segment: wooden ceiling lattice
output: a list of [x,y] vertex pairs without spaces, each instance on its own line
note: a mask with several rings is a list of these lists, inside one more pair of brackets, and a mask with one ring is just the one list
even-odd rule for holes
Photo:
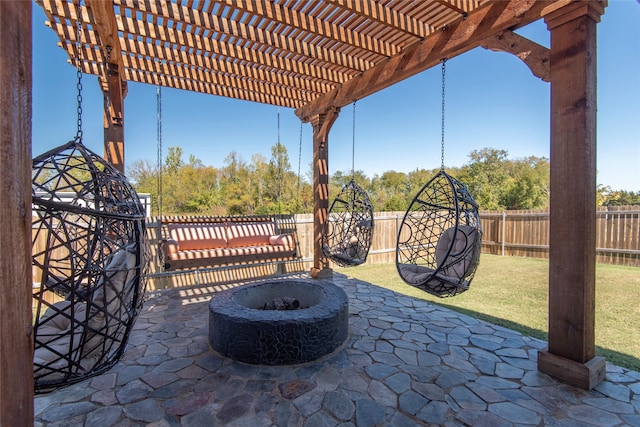
[[[36,0],[47,14],[48,24],[58,35],[73,64],[79,63],[83,72],[98,75],[106,89],[108,62],[118,70],[121,80],[146,83],[293,108],[304,118],[333,102],[339,107],[390,85],[434,65],[447,55],[455,55],[479,45],[486,37],[527,24],[568,0],[545,1],[519,0],[176,0],[169,1],[151,0]],[[354,91],[354,83],[363,79],[369,86]]]

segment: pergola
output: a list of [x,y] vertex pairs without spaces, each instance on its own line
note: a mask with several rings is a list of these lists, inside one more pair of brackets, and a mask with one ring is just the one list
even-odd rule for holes
[[[478,46],[513,53],[526,63],[534,75],[551,83],[551,180],[548,348],[539,353],[538,370],[588,390],[605,378],[605,358],[595,356],[594,322],[595,302],[596,86],[596,29],[607,0],[172,0],[114,0],[37,0],[73,63],[84,72],[98,75],[104,95],[104,157],[124,171],[124,101],[129,80],[293,108],[299,119],[313,126],[314,210],[314,278],[332,274],[321,250],[322,227],[328,211],[328,164],[329,134],[340,108]],[[0,247],[0,321],[2,362],[0,366],[0,424],[33,425],[31,284],[31,22],[32,2],[0,2],[0,125],[2,141],[0,152]],[[542,18],[551,34],[551,48],[542,47],[512,31]]]

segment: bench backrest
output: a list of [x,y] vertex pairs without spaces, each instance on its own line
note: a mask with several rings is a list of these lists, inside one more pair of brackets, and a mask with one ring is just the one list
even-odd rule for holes
[[170,238],[178,242],[181,250],[216,249],[214,248],[234,247],[257,246],[270,244],[270,238],[276,234],[275,226],[274,222],[266,221],[262,222],[244,223],[236,222],[205,224],[194,223],[186,224],[170,224],[168,227]]
[[272,222],[261,222],[259,223],[227,223],[227,243],[228,247],[237,247],[270,245],[269,238],[275,235],[275,224]]
[[223,248],[227,246],[226,223],[218,224],[170,224],[168,227],[170,238],[178,242],[181,250],[189,250]]

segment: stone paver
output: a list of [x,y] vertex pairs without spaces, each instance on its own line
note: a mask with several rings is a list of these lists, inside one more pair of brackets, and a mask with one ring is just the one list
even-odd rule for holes
[[229,360],[213,352],[208,345],[208,303],[214,291],[204,286],[188,290],[169,290],[150,293],[130,337],[128,348],[121,361],[104,374],[35,398],[35,425],[46,427],[65,425],[176,426],[300,426],[449,425],[500,426],[555,425],[640,426],[640,373],[607,364],[607,378],[592,391],[581,390],[560,383],[536,370],[537,351],[545,347],[544,342],[432,304],[395,293],[371,284],[335,274],[333,281],[345,290],[350,300],[350,334],[345,345],[334,354],[309,364],[281,367],[251,366]]

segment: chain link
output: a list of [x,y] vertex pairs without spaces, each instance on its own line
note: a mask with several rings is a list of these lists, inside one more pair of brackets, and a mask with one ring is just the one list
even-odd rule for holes
[[82,130],[82,82],[81,59],[81,54],[80,56],[82,45],[81,41],[82,33],[82,25],[80,19],[77,22],[77,47],[78,55],[76,59],[77,71],[77,130],[76,139],[81,140],[83,131]]
[[277,190],[278,206],[278,214],[282,214],[281,204],[282,194],[283,170],[282,153],[280,145],[280,108],[278,105],[277,110],[277,141],[278,149],[276,161],[276,164],[278,176]]
[[441,170],[444,170],[444,159],[445,137],[445,67],[446,59],[443,59],[441,68],[442,70],[442,90],[441,113]]
[[355,142],[356,120],[356,101],[353,101],[352,108],[353,106],[352,125],[352,168],[351,170],[352,180],[355,180]]
[[162,187],[163,181],[162,173],[163,165],[162,130],[162,97],[161,86],[157,84],[156,104],[157,102],[157,169],[158,167],[157,176],[158,198],[158,215],[162,216],[162,199],[163,189]]
[[296,213],[300,213],[300,198],[301,176],[301,161],[302,155],[303,129],[303,123],[304,122],[300,121],[299,142],[298,160],[297,183],[297,190],[296,209]]

